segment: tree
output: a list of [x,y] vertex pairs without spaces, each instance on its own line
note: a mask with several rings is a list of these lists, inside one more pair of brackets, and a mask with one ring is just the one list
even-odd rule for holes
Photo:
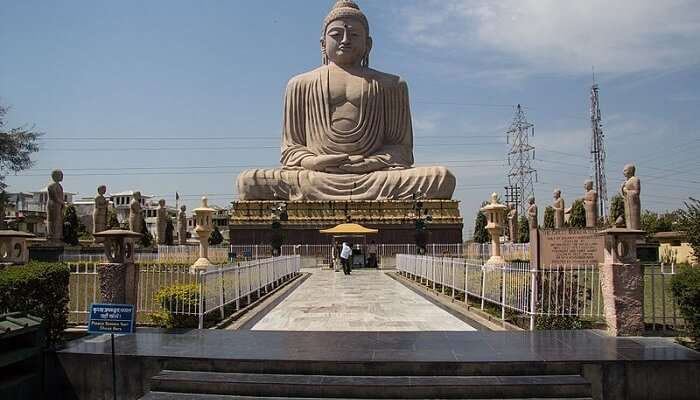
[[518,243],[530,243],[530,234],[529,223],[528,218],[524,216],[520,216],[518,226],[519,234]]
[[545,209],[544,217],[543,226],[546,229],[554,229],[555,223],[555,212],[553,207],[549,206],[548,205]]
[[16,173],[30,168],[34,163],[31,159],[31,155],[39,150],[37,140],[42,134],[24,126],[7,130],[5,119],[8,109],[0,104],[0,229],[4,228],[5,202],[5,188],[6,190],[5,178],[8,173]]
[[679,210],[679,219],[678,224],[680,229],[685,232],[686,238],[693,250],[693,252],[696,257],[700,256],[700,200],[690,198],[688,202],[685,202],[686,209]]
[[218,227],[219,226],[214,226],[214,229],[210,236],[208,241],[210,245],[220,245],[224,240],[223,236],[220,231]]
[[67,244],[74,246],[79,245],[79,241],[80,233],[85,228],[81,229],[81,224],[76,211],[75,207],[72,205],[67,205],[64,210],[63,238],[63,241]]
[[486,215],[483,212],[479,211],[476,216],[475,223],[474,235],[473,240],[477,243],[488,243],[490,240],[490,235],[486,229],[487,221]]
[[174,229],[175,229],[171,218],[168,218],[166,223],[165,234],[165,245],[170,246],[174,245]]
[[622,196],[618,194],[611,199],[610,214],[610,224],[615,225],[618,218],[622,218],[622,223],[625,223],[625,217],[624,200]]
[[641,229],[647,233],[647,240],[653,239],[655,234],[661,232],[670,232],[676,230],[677,228],[679,216],[679,211],[668,212],[661,214],[656,213],[646,209],[641,216]]
[[145,248],[151,247],[153,243],[153,237],[147,227],[145,220],[142,218],[141,224],[142,228],[141,232],[142,236],[140,240],[139,241],[140,245]]
[[571,208],[569,222],[569,226],[573,228],[586,228],[586,215],[584,203],[583,199],[577,199],[573,204]]
[[107,219],[107,225],[109,229],[118,229],[120,228],[120,224],[118,219],[116,210],[112,207],[108,208]]

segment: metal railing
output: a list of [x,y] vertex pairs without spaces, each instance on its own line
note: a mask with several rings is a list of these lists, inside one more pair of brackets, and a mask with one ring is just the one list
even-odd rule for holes
[[686,322],[679,313],[677,303],[671,289],[671,280],[676,273],[676,268],[675,264],[663,264],[657,264],[643,265],[644,277],[644,321],[648,329],[654,332],[659,332],[665,334],[675,334],[686,330]]
[[[140,269],[137,306],[137,323],[142,324],[148,323],[148,314],[166,310],[170,314],[196,317],[201,328],[206,315],[219,310],[223,319],[227,308],[235,303],[234,311],[240,308],[240,299],[249,298],[254,293],[259,297],[262,291],[266,291],[299,273],[301,264],[299,256],[288,256],[227,264],[209,272],[203,273],[192,273],[186,265],[146,264],[137,265]],[[69,283],[69,323],[81,325],[87,322],[90,305],[100,301],[100,281],[97,269],[99,262],[68,262],[67,263],[71,271]],[[176,302],[167,304],[168,309],[164,310],[155,295],[164,288],[171,287],[176,285],[195,286],[188,301],[183,300],[178,296],[174,296]]]
[[573,316],[594,319],[602,318],[603,311],[598,270],[597,266],[531,268],[530,264],[525,262],[511,263],[500,265],[487,265],[478,260],[459,258],[406,255],[397,255],[397,269],[404,275],[445,293],[448,288],[453,299],[459,297],[467,304],[471,299],[479,302],[483,311],[487,303],[500,307],[500,319],[505,321],[507,311],[522,314],[529,318],[530,329],[534,329],[536,315]]
[[[501,255],[507,260],[529,260],[530,256],[529,251],[530,247],[530,243],[501,243]],[[468,243],[464,249],[464,256],[469,259],[487,260],[491,254],[491,243]]]
[[276,283],[290,278],[299,273],[301,266],[301,256],[284,256],[267,259],[256,260],[236,265],[225,266],[217,270],[201,274],[201,281],[199,299],[199,309],[204,311],[199,314],[199,329],[204,328],[204,319],[206,315],[218,310],[222,319],[225,318],[225,307],[234,304],[236,309],[240,309],[240,302],[244,297],[250,302],[251,295],[255,294],[260,297],[261,290],[265,290]]

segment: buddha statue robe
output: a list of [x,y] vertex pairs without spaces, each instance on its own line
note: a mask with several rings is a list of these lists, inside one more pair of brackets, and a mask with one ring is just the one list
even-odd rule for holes
[[[454,175],[444,167],[414,167],[412,125],[407,84],[398,77],[368,69],[361,79],[361,99],[359,103],[359,121],[353,130],[343,131],[333,126],[330,96],[330,66],[322,66],[316,70],[297,76],[289,82],[285,97],[281,169],[243,171],[238,178],[237,187],[241,200],[407,200],[420,191],[427,199],[451,199],[456,183]],[[302,160],[318,155],[338,155],[359,156],[381,162],[382,168],[366,174],[320,172],[302,168]]]

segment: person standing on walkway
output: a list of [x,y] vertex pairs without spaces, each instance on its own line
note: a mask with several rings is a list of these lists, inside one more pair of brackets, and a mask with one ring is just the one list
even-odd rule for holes
[[347,242],[343,242],[342,248],[340,256],[343,269],[345,275],[351,275],[350,258],[352,255],[352,248]]

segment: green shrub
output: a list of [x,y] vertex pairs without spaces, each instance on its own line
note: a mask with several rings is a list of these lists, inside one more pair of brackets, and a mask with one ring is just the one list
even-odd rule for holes
[[176,285],[162,288],[155,294],[154,299],[160,306],[162,310],[150,314],[149,317],[152,323],[161,327],[168,328],[198,328],[198,317],[195,315],[186,315],[177,313],[183,311],[196,314],[199,309],[199,290],[197,285],[192,284],[190,285]]
[[683,267],[673,278],[671,282],[671,289],[679,306],[680,311],[685,320],[689,337],[693,340],[696,348],[700,348],[700,268],[694,267]]
[[567,330],[590,329],[594,326],[590,321],[583,320],[576,316],[546,315],[536,316],[536,330]]
[[26,312],[37,316],[43,319],[47,337],[47,345],[54,347],[61,344],[63,339],[63,333],[67,326],[68,315],[70,269],[62,263],[44,263],[32,262],[25,265],[7,267],[0,270],[0,311]]

